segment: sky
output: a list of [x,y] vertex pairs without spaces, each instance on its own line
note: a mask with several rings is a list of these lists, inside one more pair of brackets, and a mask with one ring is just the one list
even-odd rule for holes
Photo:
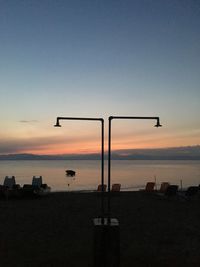
[[200,2],[196,0],[175,0],[171,1],[159,0],[53,0],[17,0],[0,0],[0,119],[1,123],[0,134],[0,154],[21,153],[48,154],[91,153],[100,151],[101,127],[99,122],[75,121],[61,121],[62,128],[53,127],[57,116],[105,118],[105,137],[107,141],[108,123],[108,116],[159,116],[163,127],[158,129],[153,127],[155,121],[145,120],[116,120],[112,122],[112,149],[157,148],[168,147],[191,146],[200,144],[200,122],[199,118],[200,110]]

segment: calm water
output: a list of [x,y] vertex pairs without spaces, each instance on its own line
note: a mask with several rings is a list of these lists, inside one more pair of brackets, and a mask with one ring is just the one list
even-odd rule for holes
[[[95,190],[101,181],[101,161],[91,160],[40,160],[23,161],[0,161],[0,184],[2,184],[6,175],[14,175],[16,178],[16,182],[22,185],[26,183],[31,183],[33,175],[43,175],[43,182],[49,184],[53,191],[91,190]],[[200,161],[168,161],[122,160],[112,160],[112,183],[121,183],[122,187],[122,190],[137,190],[144,187],[147,182],[156,180],[158,188],[161,182],[167,181],[171,183],[180,185],[180,180],[182,180],[183,187],[186,187],[190,185],[200,185]],[[73,178],[66,177],[65,172],[66,169],[72,169],[76,171],[77,175]],[[107,166],[105,166],[105,181],[107,181]]]

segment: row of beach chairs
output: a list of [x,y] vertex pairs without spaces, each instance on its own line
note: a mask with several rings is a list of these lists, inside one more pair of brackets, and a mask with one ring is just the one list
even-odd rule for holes
[[[120,192],[121,188],[121,184],[119,183],[114,183],[116,184],[112,184],[111,191],[112,192]],[[99,186],[98,184],[97,190],[98,192],[102,192],[102,191],[106,192],[107,188],[107,185],[105,184],[103,185],[103,189],[101,183]]]
[[170,183],[166,182],[161,183],[160,188],[161,189],[156,190],[155,187],[155,182],[147,182],[146,186],[144,191],[147,192],[155,192],[159,195],[172,196],[179,196],[184,198],[188,198],[188,199],[194,196],[197,196],[200,192],[200,185],[198,186],[189,186],[186,190],[182,191],[177,190],[179,189],[178,185],[171,185]]
[[[155,182],[147,182],[145,189],[139,191],[142,191],[150,193],[152,192],[157,194],[158,195],[163,196],[168,196],[168,197],[177,195],[184,198],[189,198],[199,194],[200,190],[200,185],[198,186],[191,186],[186,189],[188,190],[182,191],[177,190],[179,189],[178,185],[173,185],[168,182],[162,182],[159,189],[156,189],[155,186],[156,186]],[[111,191],[112,192],[120,192],[121,188],[121,184],[117,183],[118,184],[112,184]],[[98,192],[102,192],[102,184],[98,185],[97,190]],[[103,186],[103,190],[105,193],[107,189],[107,185],[104,184]]]
[[48,185],[43,183],[42,178],[42,176],[33,176],[31,184],[24,184],[22,188],[18,183],[17,185],[16,181],[15,176],[6,176],[4,180],[3,185],[0,185],[0,197],[3,198],[3,197],[7,199],[12,197],[16,197],[33,196],[40,196],[45,195],[49,193],[51,189]]

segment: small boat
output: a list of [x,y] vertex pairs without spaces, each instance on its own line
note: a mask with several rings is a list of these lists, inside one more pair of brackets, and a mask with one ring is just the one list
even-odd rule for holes
[[76,175],[76,172],[72,170],[66,170],[66,174],[67,176],[71,176],[72,177]]

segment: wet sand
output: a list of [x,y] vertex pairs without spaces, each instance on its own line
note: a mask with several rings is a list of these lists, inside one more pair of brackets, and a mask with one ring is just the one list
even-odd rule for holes
[[[93,266],[93,250],[94,228],[92,219],[100,215],[100,194],[96,193],[51,193],[48,197],[38,198],[39,199],[0,200],[0,266],[19,267],[27,266],[29,267],[36,266],[69,266],[86,267]],[[118,218],[120,222],[120,249],[121,267],[142,266],[200,266],[200,198],[193,199],[190,201],[184,201],[178,198],[172,198],[168,199],[143,192],[122,192],[113,196],[111,201],[112,213],[112,217]]]

